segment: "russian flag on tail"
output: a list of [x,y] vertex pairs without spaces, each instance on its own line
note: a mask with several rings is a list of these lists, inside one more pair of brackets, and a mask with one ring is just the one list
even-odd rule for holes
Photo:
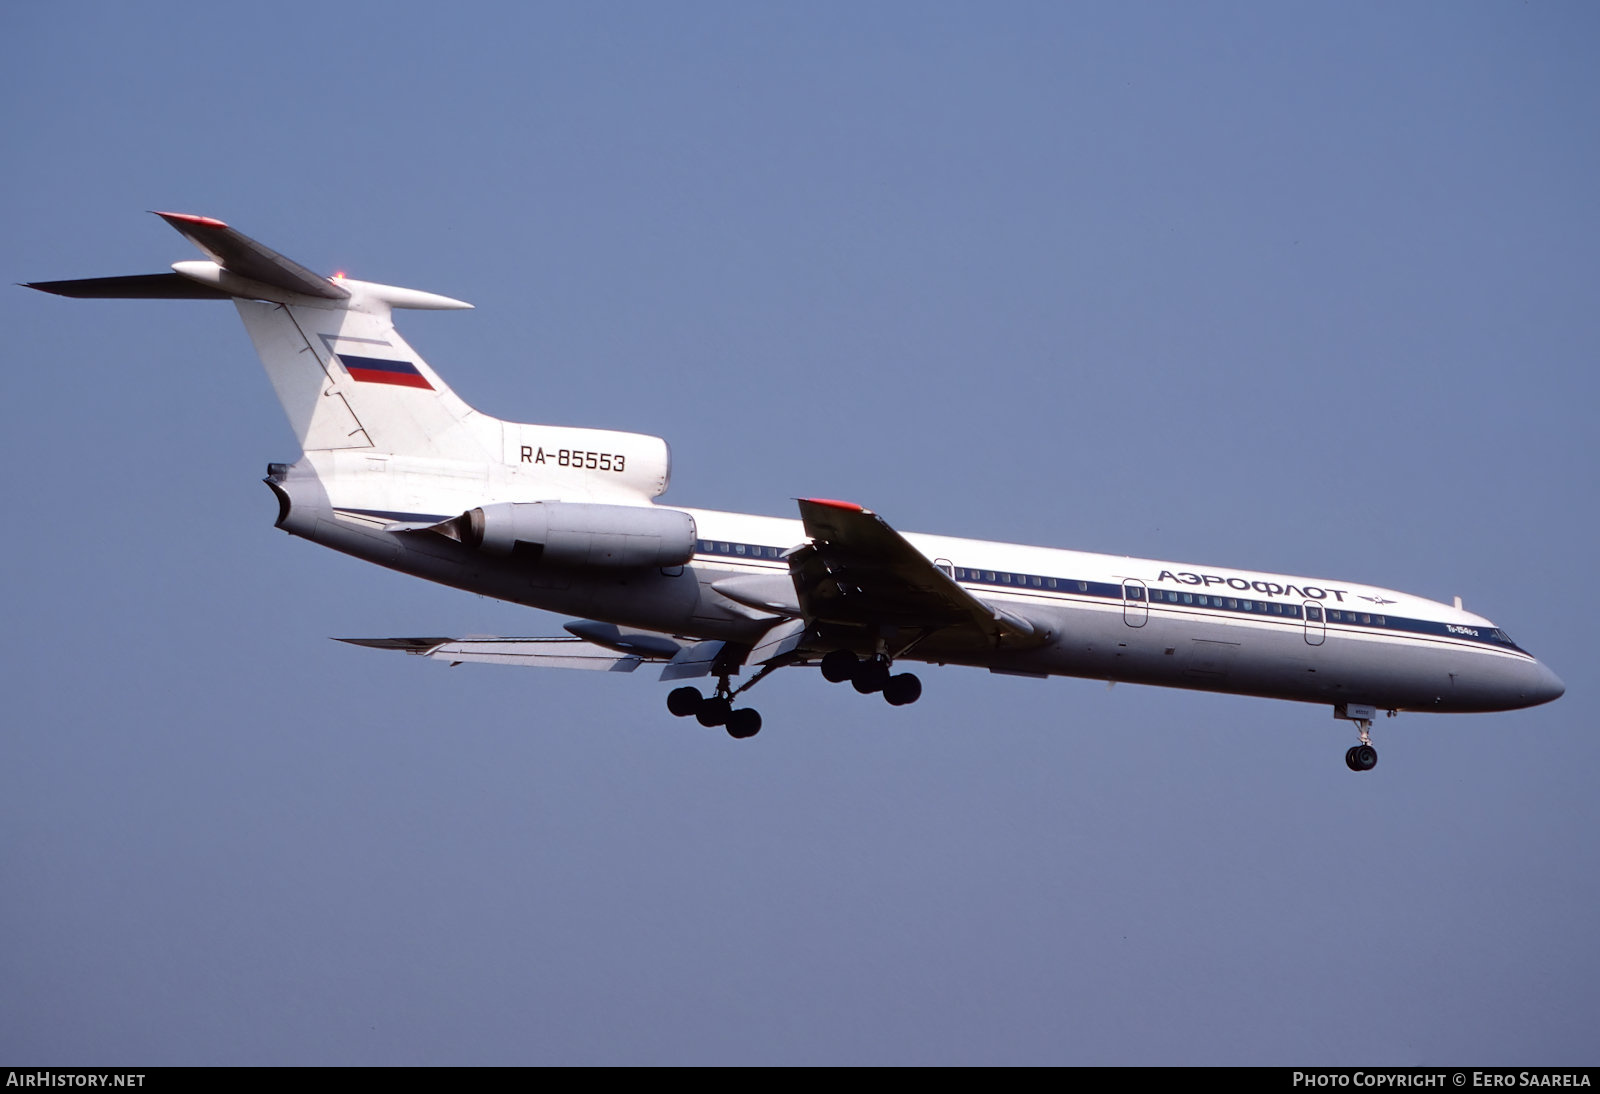
[[340,353],[336,354],[354,380],[365,382],[378,383],[434,390],[433,386],[419,371],[414,364],[406,361],[377,358]]

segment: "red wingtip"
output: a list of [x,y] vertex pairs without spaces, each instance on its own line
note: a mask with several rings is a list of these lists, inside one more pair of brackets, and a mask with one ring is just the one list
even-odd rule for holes
[[226,228],[227,226],[223,221],[213,218],[191,214],[155,211],[157,215],[169,220],[179,220],[207,227]]
[[810,503],[853,512],[865,512],[864,507],[858,504],[841,500],[821,498],[803,498]]

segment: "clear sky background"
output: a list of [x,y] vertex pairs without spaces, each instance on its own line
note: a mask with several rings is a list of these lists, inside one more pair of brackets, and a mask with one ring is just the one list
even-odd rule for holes
[[241,325],[225,303],[69,301],[5,289],[3,720],[0,774],[0,1061],[19,1064],[402,1063],[961,1063],[1594,1064],[1600,1021],[1600,740],[1595,733],[1596,353],[1600,345],[1600,7],[1543,3],[1352,4],[6,5],[0,10],[5,281],[155,272],[196,252],[146,209],[215,215],[312,268],[463,297],[476,313],[402,314],[402,330],[466,400],[497,416],[659,433],[674,446],[673,503],[783,515],[802,494],[854,498],[901,528],[1339,578],[1466,600],[1561,674],[1567,697],[1525,713],[1381,719],[1375,773],[1345,770],[1353,730],[1322,707],[1062,679],[1044,682],[932,669],[920,704],[897,710],[802,671],[779,673],[755,691],[767,728],[746,743],[668,716],[654,677],[443,666],[331,643],[334,635],[558,633],[561,620],[388,573],[276,532],[264,465],[298,453]]

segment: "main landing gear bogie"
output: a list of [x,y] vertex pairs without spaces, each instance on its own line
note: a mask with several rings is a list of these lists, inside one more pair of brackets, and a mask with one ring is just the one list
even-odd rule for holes
[[721,694],[705,696],[696,688],[685,686],[673,690],[666,699],[669,712],[678,717],[693,716],[701,725],[709,728],[724,727],[730,736],[736,739],[745,739],[755,736],[761,729],[762,721],[759,712],[750,708],[733,709],[730,698]]
[[890,705],[902,706],[914,703],[922,694],[921,680],[912,673],[892,674],[890,662],[881,655],[861,660],[850,650],[833,650],[822,658],[820,668],[825,679],[834,683],[849,681],[854,689],[861,694],[881,693]]

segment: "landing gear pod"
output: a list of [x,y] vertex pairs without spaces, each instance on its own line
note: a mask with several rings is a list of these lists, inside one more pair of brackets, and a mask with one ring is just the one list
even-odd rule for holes
[[502,503],[476,508],[434,529],[471,547],[493,554],[508,555],[560,566],[626,568],[682,566],[692,558],[697,544],[694,518],[681,511],[654,507],[565,502]]

